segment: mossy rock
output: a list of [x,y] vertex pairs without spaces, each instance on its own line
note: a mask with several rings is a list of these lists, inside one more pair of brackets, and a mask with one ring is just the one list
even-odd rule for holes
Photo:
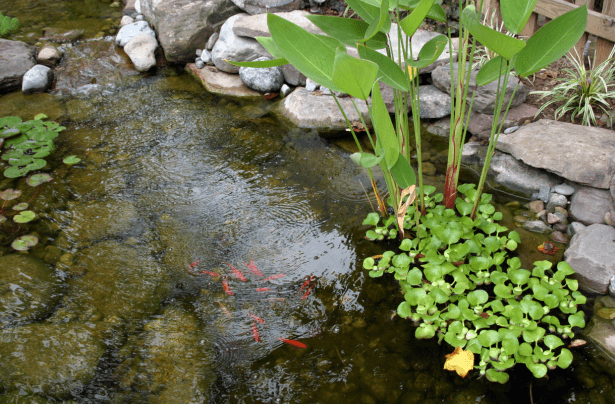
[[120,365],[120,385],[135,392],[130,401],[135,402],[161,403],[208,403],[210,386],[216,381],[213,371],[213,349],[201,343],[205,338],[198,320],[191,314],[179,307],[168,307],[160,317],[145,324],[145,331],[137,344],[136,355]]
[[111,322],[133,320],[141,320],[157,310],[162,300],[167,296],[169,289],[169,279],[154,260],[145,250],[131,247],[108,240],[80,252],[73,267],[79,268],[85,275],[69,280],[65,307],[55,315],[83,319],[98,319]]
[[59,399],[71,397],[71,391],[81,391],[94,377],[99,362],[105,351],[105,346],[102,342],[105,338],[104,328],[90,323],[66,323],[62,324],[40,323],[0,331],[0,383],[6,390],[22,390],[29,394],[37,393],[54,397]]
[[13,254],[0,257],[0,327],[27,322],[42,318],[51,312],[60,300],[60,281],[52,268],[37,259],[30,256]]
[[72,220],[70,225],[66,228],[65,232],[68,238],[76,242],[91,242],[119,235],[127,232],[132,229],[134,224],[138,218],[138,212],[132,203],[124,201],[93,201],[77,205],[72,211]]

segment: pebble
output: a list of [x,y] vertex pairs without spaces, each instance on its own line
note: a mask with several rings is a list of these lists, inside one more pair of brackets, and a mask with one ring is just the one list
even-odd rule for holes
[[284,97],[291,93],[292,90],[290,88],[287,84],[283,84],[280,90],[280,92]]
[[613,276],[610,281],[609,288],[608,287],[609,294],[611,297],[615,297],[615,276]]
[[536,214],[536,217],[537,219],[546,223],[547,217],[547,212],[546,210],[542,210]]
[[520,215],[516,215],[518,216],[514,216],[514,220],[519,223],[524,223],[528,221],[528,218],[524,216]]
[[615,212],[611,211],[612,212],[608,212],[605,214],[604,221],[605,223],[611,226],[615,226]]
[[545,209],[545,206],[543,201],[541,200],[537,200],[530,202],[529,207],[530,210],[536,213],[537,213]]
[[535,221],[528,221],[524,223],[522,227],[527,230],[529,231],[541,233],[548,233],[552,231],[552,228],[548,225],[542,221],[538,220],[533,220]]
[[325,95],[331,95],[332,93],[330,89],[325,87],[320,86],[322,87],[320,88],[324,96]]
[[554,230],[556,231],[563,232],[561,233],[567,232],[568,226],[567,224],[563,223],[559,222],[561,223],[556,223],[553,227]]
[[200,69],[204,68],[205,67],[205,63],[199,58],[197,58],[195,62],[197,68]]
[[557,213],[559,213],[558,212],[562,214],[566,217],[568,217],[568,212],[565,208],[557,206],[554,208],[554,212]]
[[555,232],[551,233],[550,237],[553,241],[566,244],[568,243],[568,239],[565,234],[559,231],[553,231]]
[[548,203],[550,195],[550,187],[546,186],[540,188],[538,193],[537,194],[536,198],[532,198],[535,199],[539,199],[543,201],[544,203]]
[[200,57],[202,53],[202,50],[201,49],[197,49],[196,52],[197,57]]
[[547,218],[547,222],[552,225],[557,223],[561,222],[561,219],[559,217],[552,213],[548,213]]
[[555,207],[559,206],[560,207],[564,207],[566,206],[568,202],[567,198],[563,195],[555,193],[551,195],[547,204],[546,210],[549,212],[553,211]]
[[575,190],[572,186],[565,184],[561,184],[556,186],[551,190],[554,192],[565,196],[569,196],[573,194]]
[[504,130],[504,134],[508,134],[513,133],[519,129],[519,126],[515,126],[508,128]]
[[201,54],[200,57],[202,61],[206,64],[212,64],[212,58],[211,53],[207,50],[203,49]]
[[120,28],[126,25],[134,23],[134,19],[131,17],[127,15],[124,15],[121,20],[120,23]]
[[138,21],[142,21],[144,20],[144,16],[141,14],[140,14],[136,16],[135,20]]
[[213,48],[219,37],[219,34],[220,33],[216,32],[211,35],[206,44],[206,49],[210,52]]
[[317,90],[320,86],[309,78],[307,78],[306,81],[306,85],[305,87],[308,92],[313,92]]

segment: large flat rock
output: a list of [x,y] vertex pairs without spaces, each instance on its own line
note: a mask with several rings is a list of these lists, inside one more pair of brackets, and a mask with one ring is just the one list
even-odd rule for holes
[[[271,35],[267,23],[267,16],[266,12],[261,14],[251,15],[242,15],[237,18],[232,28],[234,34],[238,36],[255,38],[262,36],[270,37]],[[289,21],[312,33],[324,35],[324,32],[310,21],[306,16],[311,14],[309,12],[302,10],[294,10],[296,11],[275,13],[276,15]]]
[[250,14],[260,14],[270,12],[274,12],[289,11],[304,8],[305,4],[303,0],[232,0],[238,7]]
[[32,46],[22,42],[0,39],[0,93],[8,92],[20,88],[22,83],[22,79],[25,73],[36,64],[36,49]]
[[239,75],[227,73],[219,70],[214,67],[207,66],[199,70],[194,63],[186,64],[186,71],[199,80],[206,90],[212,93],[222,95],[244,98],[259,98],[263,95],[248,88],[241,80]]
[[[338,131],[347,129],[346,122],[333,97],[326,95],[315,95],[319,93],[308,93],[303,87],[299,87],[279,103],[281,104],[274,110],[300,128],[316,129],[323,132],[330,131]],[[346,114],[351,122],[360,122],[360,118],[355,110],[351,100],[348,98],[339,98],[339,101]],[[366,123],[370,124],[369,114],[367,108],[363,102],[356,102]]]
[[615,275],[615,228],[602,224],[594,224],[579,231],[571,240],[569,247],[565,253],[565,260],[576,272],[575,276],[579,281],[579,286],[582,291],[593,293],[607,294],[610,279]]
[[513,133],[500,135],[496,148],[501,151],[512,155],[530,166],[547,170],[569,180],[597,188],[608,189],[612,178],[615,173],[615,136],[613,131],[604,129],[583,126],[549,120],[541,120],[522,127]]

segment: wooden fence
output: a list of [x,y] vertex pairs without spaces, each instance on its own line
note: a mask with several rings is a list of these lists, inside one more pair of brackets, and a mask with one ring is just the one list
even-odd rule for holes
[[[615,42],[615,0],[571,0],[570,2],[562,0],[538,0],[535,8],[525,28],[520,35],[525,36],[530,36],[534,33],[543,25],[549,21],[559,16],[584,4],[588,5],[588,19],[585,33],[575,47],[581,56],[586,43],[590,36],[595,37],[592,41],[596,45],[591,47],[596,50],[596,62],[600,63],[606,59],[613,47]],[[499,11],[499,0],[485,0],[485,10],[495,10],[496,14],[496,20],[501,22],[501,15]],[[593,50],[589,55],[593,60]]]

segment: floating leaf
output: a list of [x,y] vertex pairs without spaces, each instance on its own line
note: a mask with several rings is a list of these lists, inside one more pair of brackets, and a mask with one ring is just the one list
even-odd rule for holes
[[40,120],[48,118],[48,116],[46,114],[42,113],[38,114],[34,117],[34,120]]
[[5,216],[1,215],[0,216],[0,224],[4,223],[7,219]]
[[17,204],[11,208],[14,210],[19,211],[21,211],[27,209],[28,205],[28,203],[24,202]]
[[23,251],[27,250],[38,243],[38,238],[32,235],[25,235],[13,241],[11,245],[14,249],[19,251]]
[[68,165],[73,165],[78,163],[82,160],[74,155],[72,155],[63,159],[63,162]]
[[445,355],[446,361],[444,365],[444,369],[451,371],[456,371],[458,375],[465,378],[470,370],[472,370],[474,366],[474,354],[470,351],[465,351],[460,347],[456,347],[453,353]]
[[39,173],[41,174],[35,174],[31,176],[26,179],[26,183],[30,186],[35,187],[40,185],[44,183],[52,181],[53,179],[49,174],[43,173]]
[[23,193],[19,190],[15,190],[10,188],[0,192],[0,199],[7,201],[15,199],[19,197]]
[[31,221],[36,218],[36,214],[32,211],[26,210],[25,211],[21,211],[19,214],[14,216],[13,220],[18,223],[26,223]]
[[367,216],[362,223],[362,225],[368,225],[377,226],[380,220],[380,216],[378,213],[372,212],[367,215]]
[[22,119],[18,117],[14,116],[10,116],[6,117],[0,118],[0,128],[4,128],[5,126],[12,127],[22,122]]

